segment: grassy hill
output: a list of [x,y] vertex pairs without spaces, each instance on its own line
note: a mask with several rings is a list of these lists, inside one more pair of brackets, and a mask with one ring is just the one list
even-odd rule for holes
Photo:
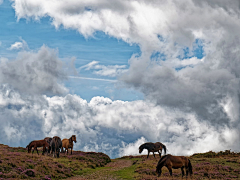
[[[52,156],[38,155],[36,153],[32,154],[28,154],[26,148],[14,148],[0,144],[0,179],[40,179],[44,180],[57,179],[78,180],[91,179],[149,179],[172,179],[169,174],[167,169],[163,167],[162,176],[158,178],[155,170],[160,156],[156,156],[156,160],[152,155],[147,159],[145,155],[141,156],[128,156],[111,160],[106,154],[91,152],[74,151],[72,155],[65,155],[61,153],[59,158],[53,158]],[[227,150],[223,152],[211,152],[194,154],[190,157],[193,167],[193,175],[192,179],[240,179],[240,153],[234,153]],[[181,179],[181,170],[176,168],[173,172],[173,179]]]

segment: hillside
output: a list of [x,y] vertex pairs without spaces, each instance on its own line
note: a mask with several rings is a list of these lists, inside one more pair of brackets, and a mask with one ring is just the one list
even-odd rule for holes
[[[158,179],[172,179],[169,175],[168,171],[164,166],[162,169],[162,176],[158,178],[155,171],[159,159],[158,155],[156,159],[152,156],[147,159],[145,155],[141,156],[128,156],[112,160],[106,155],[102,153],[75,151],[74,150],[73,155],[66,155],[60,154],[60,158],[52,158],[52,156],[38,155],[35,152],[32,158],[32,154],[28,154],[25,148],[14,148],[0,144],[0,179],[41,179],[45,180],[56,179],[79,180],[90,179]],[[193,167],[193,175],[192,179],[240,179],[240,153],[234,153],[227,150],[219,153],[211,152],[195,154],[190,157]],[[176,168],[173,172],[173,179],[181,179],[181,170]]]

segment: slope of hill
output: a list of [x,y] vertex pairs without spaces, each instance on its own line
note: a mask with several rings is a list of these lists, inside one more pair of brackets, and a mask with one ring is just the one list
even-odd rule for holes
[[0,178],[9,179],[9,178],[14,179],[61,179],[69,177],[76,175],[81,174],[84,169],[93,169],[97,167],[102,167],[112,160],[107,155],[102,153],[88,152],[74,151],[72,155],[65,155],[61,153],[59,158],[54,158],[51,156],[41,155],[41,150],[38,156],[35,152],[34,154],[28,153],[26,149],[21,147],[17,148],[13,148],[6,145],[0,144]]
[[[102,153],[75,151],[74,150],[73,155],[65,155],[61,153],[59,158],[54,158],[51,156],[32,154],[28,154],[26,148],[14,148],[0,144],[0,179],[39,179],[43,180],[60,179],[76,180],[95,179],[110,179],[114,180],[121,179],[157,179],[161,180],[166,179],[172,179],[169,174],[168,170],[164,167],[162,169],[162,173],[161,177],[157,177],[156,171],[156,166],[159,160],[159,155],[155,159],[152,155],[147,159],[146,155],[140,156],[128,156],[112,160],[106,155]],[[240,153],[234,153],[228,150],[216,153],[214,152],[201,153],[195,154],[190,157],[193,167],[193,174],[192,179],[240,179]],[[173,179],[181,179],[181,170],[176,168],[173,172]]]

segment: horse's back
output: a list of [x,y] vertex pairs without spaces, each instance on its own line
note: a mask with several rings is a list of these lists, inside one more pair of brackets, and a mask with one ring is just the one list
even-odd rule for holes
[[188,165],[188,158],[184,156],[175,156],[169,155],[168,158],[169,156],[168,160],[172,163],[172,168],[179,168],[184,166],[187,167]]
[[62,146],[65,148],[69,140],[65,138],[65,139],[62,140]]

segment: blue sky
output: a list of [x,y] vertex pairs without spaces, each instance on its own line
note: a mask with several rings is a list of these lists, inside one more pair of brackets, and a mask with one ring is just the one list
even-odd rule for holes
[[[14,42],[21,42],[21,38],[26,42],[30,50],[36,51],[44,44],[49,47],[58,50],[59,57],[67,66],[66,71],[69,75],[84,77],[89,79],[70,78],[65,82],[65,86],[69,89],[69,93],[76,94],[89,101],[95,96],[101,96],[108,97],[114,100],[119,99],[129,101],[140,99],[143,99],[143,95],[138,91],[131,89],[127,89],[122,86],[118,85],[113,81],[108,81],[108,79],[113,80],[117,80],[117,77],[104,77],[99,75],[93,74],[93,70],[74,71],[71,66],[72,58],[75,59],[74,64],[76,69],[93,61],[98,61],[100,65],[108,66],[111,65],[124,65],[128,68],[128,61],[133,54],[140,54],[140,47],[136,44],[130,45],[122,40],[111,37],[99,31],[94,33],[94,37],[85,38],[80,33],[75,30],[65,29],[61,27],[57,30],[51,23],[51,19],[48,17],[41,18],[40,21],[21,19],[18,21],[10,1],[4,1],[2,5],[0,5],[0,30],[1,28],[0,39],[1,43],[0,50],[0,57],[4,57],[10,59],[16,58],[18,52],[23,49],[18,49],[8,50]],[[79,74],[74,74],[75,71]]]

